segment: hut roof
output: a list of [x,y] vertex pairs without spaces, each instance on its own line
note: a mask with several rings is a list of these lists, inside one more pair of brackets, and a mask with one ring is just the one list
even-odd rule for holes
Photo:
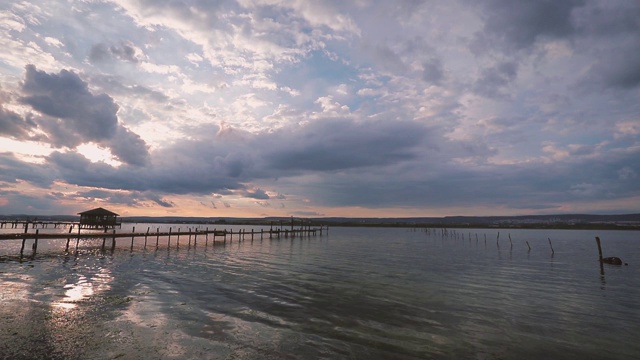
[[106,215],[119,216],[119,215],[115,213],[105,209],[101,207],[78,213],[80,215],[92,215],[97,216]]

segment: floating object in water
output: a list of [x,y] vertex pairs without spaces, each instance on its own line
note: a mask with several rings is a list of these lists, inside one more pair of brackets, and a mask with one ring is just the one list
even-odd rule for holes
[[[618,257],[609,257],[603,258],[601,246],[600,239],[599,237],[596,237],[596,242],[598,247],[599,255],[599,262],[614,265],[618,265],[618,266],[623,264],[622,260]],[[625,265],[629,265],[626,262]]]
[[620,258],[616,257],[608,257],[606,258],[601,258],[600,261],[607,264],[616,265],[622,265],[622,261]]

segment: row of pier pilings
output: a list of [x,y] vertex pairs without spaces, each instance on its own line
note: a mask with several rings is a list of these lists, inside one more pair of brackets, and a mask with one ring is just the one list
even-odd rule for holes
[[321,225],[318,229],[307,224],[299,227],[293,227],[286,229],[282,227],[256,230],[249,230],[241,229],[236,231],[225,229],[221,230],[195,227],[190,227],[185,230],[179,228],[175,232],[171,226],[168,231],[161,231],[159,226],[154,233],[149,226],[144,232],[137,232],[135,227],[129,232],[118,232],[114,229],[105,228],[103,233],[97,232],[87,232],[81,233],[78,226],[78,233],[72,233],[76,224],[70,224],[68,233],[40,233],[40,229],[35,229],[35,232],[28,232],[29,223],[24,223],[24,232],[15,234],[0,234],[0,240],[22,239],[20,257],[23,257],[27,239],[33,239],[32,248],[32,258],[36,255],[39,239],[66,239],[65,251],[68,252],[71,240],[76,239],[76,251],[81,239],[102,239],[102,251],[107,248],[107,238],[111,240],[110,248],[114,251],[118,238],[130,238],[131,243],[130,247],[133,252],[135,238],[144,237],[144,249],[148,244],[148,240],[155,238],[155,247],[160,246],[160,239],[166,237],[167,247],[171,247],[174,238],[176,248],[180,246],[181,236],[183,241],[187,241],[187,246],[197,246],[198,238],[203,238],[207,247],[210,234],[214,243],[220,237],[225,245],[228,239],[231,243],[235,239],[239,241],[269,238],[292,237],[301,237],[328,234],[328,226]]
[[[424,232],[429,236],[439,236],[444,239],[464,240],[468,240],[469,244],[471,244],[475,238],[475,244],[478,246],[480,239],[477,233],[473,234],[475,235],[473,238],[471,232],[467,232],[467,234],[463,231],[458,229],[442,228],[424,228]],[[500,233],[498,230],[496,238],[496,246],[499,251],[500,248]],[[513,241],[510,233],[508,233],[509,249],[513,249]],[[548,242],[550,247],[552,257],[555,253],[555,252],[550,238],[548,238]],[[483,240],[485,248],[487,247],[487,236],[486,232],[483,236]],[[528,241],[525,241],[529,252],[531,251],[531,247]]]
[[22,220],[18,221],[0,221],[0,229],[14,229],[29,228],[36,229],[38,228],[45,229],[49,228],[54,229],[70,227],[77,226],[77,223],[73,222],[55,222],[41,221]]
[[[444,228],[424,228],[425,233],[429,236],[439,236],[443,239],[451,239],[463,241],[468,240],[470,245],[475,238],[476,247],[480,240],[476,232],[473,238],[471,232],[467,232],[467,235],[463,230]],[[600,237],[596,236],[595,237],[598,253],[598,257],[600,268],[600,274],[604,276],[604,269],[603,264],[607,264],[616,266],[629,265],[620,258],[615,256],[605,257],[603,255]],[[552,259],[554,257],[555,253],[551,239],[548,237],[548,242]],[[500,250],[500,233],[498,230],[496,237],[496,246],[499,252]],[[508,233],[509,249],[511,251],[514,245],[510,233]],[[487,248],[487,235],[486,232],[483,236],[484,247]],[[531,252],[531,248],[529,241],[525,241],[528,251]],[[417,227],[412,230],[417,231]]]

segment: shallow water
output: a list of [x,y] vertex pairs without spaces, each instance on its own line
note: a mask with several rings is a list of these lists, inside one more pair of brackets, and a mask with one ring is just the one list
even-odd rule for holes
[[[35,258],[16,259],[21,241],[0,241],[0,304],[6,321],[17,329],[0,331],[0,340],[14,343],[0,348],[0,358],[41,351],[53,358],[218,358],[381,359],[627,359],[640,358],[640,345],[637,341],[640,322],[640,231],[516,230],[494,229],[449,230],[447,237],[440,232],[397,228],[335,228],[320,236],[285,238],[223,241],[199,238],[196,247],[183,236],[177,248],[175,236],[168,248],[166,238],[149,237],[146,249],[143,240],[118,239],[116,250],[101,251],[102,240],[81,240],[76,250],[74,241],[68,254],[64,252],[65,240],[41,240]],[[620,256],[630,266],[599,266],[595,236],[602,238],[605,256]],[[64,341],[90,341],[76,333],[85,331],[100,334],[91,347],[75,350]],[[33,324],[36,330],[18,329],[17,320]],[[154,224],[135,224],[139,229],[156,228]],[[35,330],[38,340],[28,333]],[[17,347],[28,348],[19,354]]]

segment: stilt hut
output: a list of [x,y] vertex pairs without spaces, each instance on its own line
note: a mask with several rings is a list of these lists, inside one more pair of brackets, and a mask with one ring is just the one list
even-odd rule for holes
[[119,215],[115,213],[101,207],[98,208],[79,213],[80,217],[80,222],[79,224],[80,228],[111,228],[120,227],[121,225],[117,218]]

